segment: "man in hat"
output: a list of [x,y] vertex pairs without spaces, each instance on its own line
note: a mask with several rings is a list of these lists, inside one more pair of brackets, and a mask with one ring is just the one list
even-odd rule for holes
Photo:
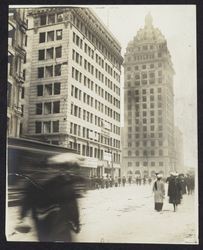
[[164,197],[165,197],[165,186],[163,181],[162,180],[162,176],[161,174],[157,174],[157,179],[154,183],[153,186],[154,198],[155,206],[155,210],[159,212],[162,210]]
[[[80,166],[74,162],[70,162],[65,164],[52,166],[48,165],[45,167],[45,171],[39,175],[40,179],[34,180],[32,178],[25,188],[25,192],[24,197],[22,201],[21,216],[21,220],[27,215],[28,211],[31,211],[32,216],[35,226],[37,232],[38,240],[42,242],[72,242],[72,236],[71,232],[73,231],[77,233],[80,231],[79,214],[79,210],[77,202],[78,195],[74,187],[76,182],[81,182],[80,178],[71,174],[70,174],[72,169],[76,169]],[[69,174],[67,171],[68,168]]]
[[177,211],[177,207],[181,202],[182,197],[181,190],[181,185],[180,181],[178,177],[178,173],[172,171],[170,179],[168,181],[168,189],[169,203],[173,204],[174,210],[175,213]]

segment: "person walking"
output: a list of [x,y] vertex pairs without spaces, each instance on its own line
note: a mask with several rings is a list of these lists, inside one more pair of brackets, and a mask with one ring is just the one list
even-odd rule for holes
[[123,187],[125,187],[126,179],[126,177],[124,175],[122,178],[122,183]]
[[182,196],[181,191],[181,183],[179,178],[178,177],[178,173],[172,173],[169,179],[168,180],[168,189],[169,203],[173,204],[174,212],[178,211],[177,210],[177,206],[181,203]]
[[[79,210],[78,206],[77,201],[78,196],[74,188],[74,182],[72,178],[69,174],[56,174],[42,182],[38,181],[38,183],[31,181],[26,185],[25,189],[25,193],[22,202],[20,217],[22,221],[31,210],[31,215],[34,222],[39,242],[72,242],[72,236],[71,232],[73,231],[77,234],[80,230],[79,215]],[[47,175],[45,172],[45,177]],[[47,173],[49,173],[48,169]]]
[[162,182],[162,177],[159,173],[157,176],[157,180],[155,181],[153,185],[154,199],[155,207],[154,205],[155,210],[159,212],[162,211],[163,206],[163,202],[165,195],[165,186],[163,180]]

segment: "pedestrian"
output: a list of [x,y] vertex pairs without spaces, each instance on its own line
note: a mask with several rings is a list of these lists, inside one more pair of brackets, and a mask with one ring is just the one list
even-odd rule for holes
[[118,185],[120,188],[121,182],[121,177],[119,175],[118,180]]
[[131,186],[132,179],[132,176],[129,176],[128,178],[128,182]]
[[182,195],[183,195],[187,193],[186,190],[186,182],[184,174],[179,174],[179,176],[178,177],[181,185],[181,189]]
[[74,188],[75,178],[69,174],[64,174],[56,172],[51,174],[51,176],[48,176],[53,169],[53,166],[52,169],[47,168],[41,179],[44,181],[30,181],[25,188],[25,192],[22,202],[22,204],[20,216],[22,220],[31,210],[31,215],[34,222],[37,233],[38,239],[41,242],[72,242],[72,231],[77,233],[80,231],[79,214],[79,210],[77,202],[78,195]]
[[114,181],[115,187],[118,187],[118,178],[119,177],[115,176],[115,180]]
[[181,190],[181,185],[180,180],[177,173],[172,173],[170,177],[169,179],[168,177],[168,189],[169,203],[173,204],[174,210],[175,213],[177,211],[177,207],[181,202],[182,197]]
[[160,174],[157,175],[157,179],[154,183],[153,186],[154,198],[155,206],[155,210],[159,212],[162,211],[164,198],[165,196],[165,186],[163,181],[162,180],[162,175]]
[[124,175],[122,178],[122,183],[123,187],[125,187],[126,179],[126,177]]

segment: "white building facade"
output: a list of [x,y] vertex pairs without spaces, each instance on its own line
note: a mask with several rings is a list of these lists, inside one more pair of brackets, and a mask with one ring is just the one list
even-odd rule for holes
[[166,176],[175,169],[174,129],[174,105],[173,78],[174,72],[169,51],[167,47],[167,41],[159,30],[152,25],[152,18],[149,13],[145,19],[145,26],[137,32],[137,34],[127,47],[124,62],[124,112],[125,121],[124,128],[123,159],[123,173],[128,176],[154,177],[156,172],[159,172]]
[[58,145],[76,149],[78,153],[88,158],[92,169],[91,175],[103,175],[105,172],[113,175],[119,175],[120,171],[121,150],[120,125],[120,82],[121,66],[123,59],[121,56],[121,48],[118,42],[90,9],[86,8],[40,8],[38,9],[30,9],[28,17],[28,51],[26,70],[30,73],[28,91],[29,99],[27,103],[27,120],[24,125],[24,134]]

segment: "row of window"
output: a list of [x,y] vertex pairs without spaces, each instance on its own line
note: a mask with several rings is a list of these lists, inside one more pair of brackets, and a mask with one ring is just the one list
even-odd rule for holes
[[[105,71],[115,79],[120,82],[120,75],[114,71],[112,67],[106,63],[105,64]],[[74,31],[73,33],[73,41],[82,51],[83,47],[83,41]],[[84,42],[84,49],[85,53],[87,53],[93,60],[94,58],[94,50],[92,49]],[[96,54],[96,61],[103,69],[104,67],[104,63],[103,59]]]
[[[118,62],[111,52],[107,49],[107,46],[102,44],[100,39],[99,41],[94,34],[89,30],[87,26],[85,26],[84,22],[82,22],[77,18],[74,15],[73,20],[73,21],[76,26],[80,31],[80,32],[84,34],[88,39],[97,49],[101,51],[101,53],[105,55],[112,64],[119,69],[120,69],[120,66]],[[97,28],[101,30],[99,31],[105,36],[108,41],[108,43],[113,43],[111,39],[110,40],[106,33],[105,34],[101,28],[101,25],[98,25],[97,20],[95,23],[93,20],[93,24],[96,25]]]
[[161,149],[157,150],[136,150],[133,155],[133,151],[129,150],[128,153],[128,155],[129,157],[134,155],[137,156],[149,157],[152,156],[163,156],[163,150]]
[[128,134],[128,139],[134,139],[145,138],[143,139],[150,138],[156,138],[154,137],[159,138],[163,138],[163,133],[146,133],[142,132],[144,133],[140,133],[132,134],[133,133]]
[[156,53],[149,53],[142,55],[134,55],[133,58],[130,54],[130,56],[126,56],[125,60],[128,62],[136,61],[140,61],[145,60],[158,58],[158,59],[162,57],[162,53],[160,52]]
[[[73,115],[79,118],[81,118],[86,121],[94,124],[100,126],[98,127],[103,127],[103,119],[99,117],[84,109],[82,109],[76,105],[75,106],[72,102],[71,107],[71,115]],[[109,124],[110,131],[116,134],[120,135],[120,127],[117,126],[110,123],[106,121],[105,122]]]
[[[146,140],[144,141],[139,141],[133,142],[136,147],[139,147],[143,145],[144,147],[149,146],[163,146],[163,141],[159,140]],[[133,146],[132,142],[129,142],[128,145],[128,147],[132,147]]]
[[63,30],[61,29],[57,30],[54,30],[46,32],[40,32],[39,35],[39,43],[51,42],[53,41],[62,40]]
[[157,96],[157,97],[154,95],[147,96],[149,97],[143,95],[142,98],[140,96],[136,96],[133,101],[130,97],[129,99],[128,97],[128,105],[130,105],[135,99],[136,105],[135,103],[135,107],[139,108],[139,103],[137,102],[145,102],[149,101],[151,102],[158,101],[162,101],[162,97],[159,93]]
[[[151,103],[153,102],[149,103],[142,103],[142,106],[141,104],[137,104],[132,106],[133,105],[128,105],[127,107],[130,112],[132,108],[133,106],[139,114],[139,112],[138,110],[142,108],[143,109],[148,109],[146,108],[154,109],[156,105],[158,108],[162,108],[163,104],[162,106],[162,102],[158,101],[160,102],[153,103],[155,102]],[[138,114],[137,114],[138,117],[140,115]]]
[[142,95],[140,94],[144,95],[149,94],[154,94],[155,92],[160,93],[162,93],[162,88],[158,87],[160,88],[155,88],[145,89],[143,88],[139,90],[140,89],[136,89],[134,93],[136,94],[134,95]]
[[38,134],[43,134],[58,133],[59,131],[59,120],[54,120],[56,121],[36,121],[35,124],[35,133]]
[[43,26],[49,24],[53,24],[61,22],[64,20],[63,15],[63,13],[54,13],[52,14],[53,13],[46,15],[44,14],[39,17],[40,21],[40,25]]
[[53,47],[45,49],[42,49],[38,51],[38,60],[47,60],[57,58],[55,59],[63,57],[62,56],[62,47],[60,46],[58,47],[53,48],[55,47]]
[[[135,129],[136,132],[143,131],[155,131],[155,127],[156,126],[152,125],[150,127],[149,126],[147,130],[147,126],[139,127],[141,126],[136,126]],[[163,126],[161,125],[160,125],[156,128],[158,131],[162,131],[163,130]],[[133,131],[132,127],[128,127],[128,131],[129,133],[132,132],[133,132]]]
[[58,95],[61,93],[61,84],[60,82],[57,82],[53,83],[41,85],[43,84],[40,85],[35,86],[37,87],[37,96],[43,96]]
[[155,44],[157,45],[151,44],[147,44],[140,46],[132,47],[134,48],[130,47],[126,50],[130,52],[131,52],[131,53],[135,51],[143,51],[157,49],[161,49],[166,48],[166,43],[162,43],[160,44]]
[[[76,68],[72,67],[72,78],[80,82],[81,83],[83,82],[85,86],[88,84],[88,89],[89,87],[92,91],[94,87],[93,85],[94,85],[93,81],[88,78],[88,77],[84,75],[83,80],[82,82],[82,73],[78,70]],[[105,78],[105,85],[112,90],[118,95],[120,96],[120,88],[115,85],[111,80],[106,77]],[[96,69],[96,78],[103,82],[104,80],[104,75]],[[86,68],[90,73],[92,72],[92,68],[93,66],[85,60],[87,65]],[[96,86],[97,86],[95,83],[95,91],[97,91],[97,90]],[[102,95],[102,91],[101,89],[101,93]],[[91,87],[90,85],[91,83]],[[93,69],[94,71],[94,68]]]
[[128,80],[134,77],[136,80],[143,79],[151,78],[155,78],[157,75],[157,77],[161,77],[162,75],[162,71],[160,70],[158,71],[147,71],[149,72],[145,71],[140,73],[133,74],[135,73],[131,74],[128,74],[127,77]]
[[82,96],[82,91],[76,87],[72,85],[71,92],[71,96],[75,97],[76,99],[83,100],[83,102],[101,112],[106,114],[108,116],[118,121],[120,121],[120,114],[117,112],[108,107],[99,101],[95,99],[86,93],[84,91]]
[[52,77],[57,76],[61,76],[61,64],[56,64],[58,65],[52,65],[43,67],[39,67],[38,70],[38,78]]
[[164,81],[163,80],[162,78],[158,78],[157,80],[153,79],[147,80],[143,80],[139,81],[141,80],[137,80],[134,82],[127,82],[128,86],[129,87],[133,87],[137,86],[136,87],[138,86],[149,85],[147,84],[151,85],[160,84]]
[[[156,162],[158,163],[151,161],[153,162],[135,162],[135,166],[137,167],[142,166],[156,166],[163,167],[164,166],[164,162]],[[133,166],[133,162],[128,162],[128,167],[132,167]]]
[[99,142],[109,146],[114,146],[112,147],[120,148],[120,141],[112,138],[113,137],[107,137],[96,131],[90,130],[89,128],[83,127],[80,125],[74,123],[70,123],[70,134],[72,134],[81,137],[91,140]]
[[156,67],[160,68],[162,67],[162,63],[160,62],[159,61],[156,65],[156,63],[152,63],[148,64],[137,65],[133,67],[132,66],[128,66],[126,69],[127,71],[136,70],[136,71],[139,70],[154,69]]
[[55,101],[53,102],[48,102],[40,103],[36,103],[36,115],[42,115],[55,114],[60,113],[60,101]]

